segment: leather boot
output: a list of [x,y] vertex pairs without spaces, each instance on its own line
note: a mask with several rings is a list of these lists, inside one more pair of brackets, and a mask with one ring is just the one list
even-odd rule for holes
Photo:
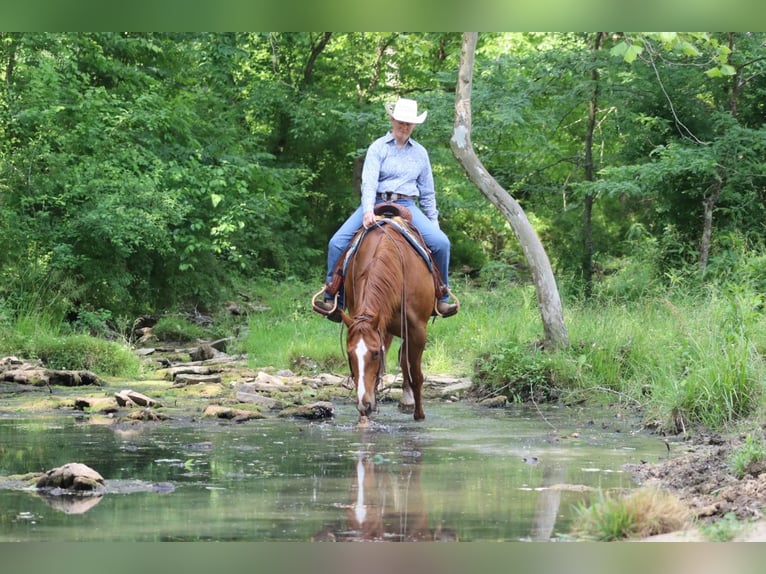
[[458,311],[458,305],[447,301],[438,301],[437,304],[436,309],[439,315],[446,318],[455,315]]
[[340,307],[335,305],[335,303],[331,300],[322,299],[314,302],[314,310],[321,314],[325,315],[330,320],[339,324],[342,321]]

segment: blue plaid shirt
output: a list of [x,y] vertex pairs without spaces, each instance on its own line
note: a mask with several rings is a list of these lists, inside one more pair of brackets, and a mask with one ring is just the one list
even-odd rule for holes
[[428,219],[438,224],[438,211],[436,206],[433,174],[427,150],[420,144],[410,138],[402,148],[397,148],[396,141],[390,130],[386,135],[374,141],[368,148],[363,168],[361,189],[362,195],[361,203],[364,211],[372,211],[377,193],[391,192],[411,196],[418,201],[419,207]]

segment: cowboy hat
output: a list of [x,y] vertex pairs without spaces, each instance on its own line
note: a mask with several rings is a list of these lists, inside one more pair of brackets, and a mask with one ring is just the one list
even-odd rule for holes
[[424,122],[428,112],[423,110],[422,114],[418,115],[417,102],[411,99],[401,98],[394,103],[386,103],[384,107],[389,115],[395,120],[408,123],[419,124]]

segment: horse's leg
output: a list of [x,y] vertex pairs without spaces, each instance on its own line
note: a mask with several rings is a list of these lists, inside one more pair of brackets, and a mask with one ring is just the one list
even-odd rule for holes
[[402,340],[399,350],[399,363],[403,378],[402,387],[402,395],[399,402],[399,410],[403,412],[413,412],[415,405],[415,399],[410,381],[408,352],[406,347],[407,343],[407,338]]
[[426,418],[422,404],[422,388],[424,380],[421,365],[422,355],[425,347],[426,335],[425,328],[416,328],[412,327],[403,342],[400,363],[403,374],[403,395],[401,404],[405,400],[405,396],[409,395],[414,406],[414,420],[421,420]]

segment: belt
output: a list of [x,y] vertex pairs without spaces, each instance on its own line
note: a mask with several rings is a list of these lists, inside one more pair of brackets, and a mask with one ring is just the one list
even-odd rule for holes
[[376,193],[376,198],[388,201],[395,201],[399,199],[411,199],[412,196],[396,193],[388,192],[383,193]]

